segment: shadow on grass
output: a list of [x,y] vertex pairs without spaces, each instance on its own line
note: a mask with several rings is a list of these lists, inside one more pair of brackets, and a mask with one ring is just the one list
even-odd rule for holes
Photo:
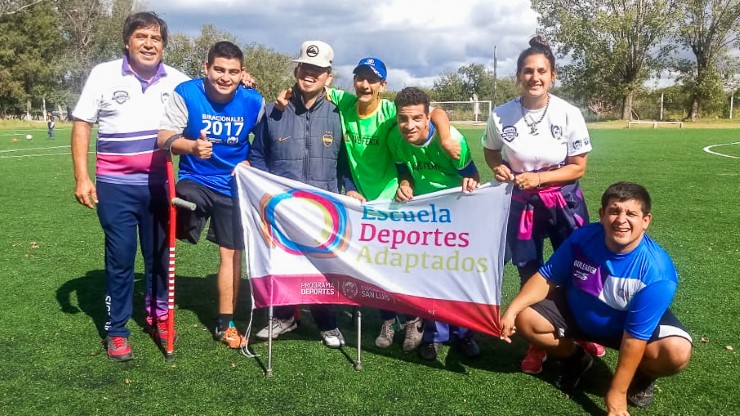
[[[606,394],[610,385],[612,377],[612,372],[607,364],[601,359],[594,357],[594,362],[593,367],[584,375],[576,389],[568,393],[562,392],[568,398],[578,404],[583,409],[584,413],[591,415],[606,415],[607,413],[602,407],[602,402],[595,403],[587,394],[603,398]],[[543,371],[539,374],[533,376],[551,385],[557,389],[556,382],[558,378],[560,369],[559,361],[549,359],[543,366]],[[523,357],[523,353],[516,362],[517,366]],[[612,353],[616,353],[615,351],[607,350]]]
[[[462,374],[467,373],[467,367],[473,367],[495,372],[509,373],[518,371],[518,361],[515,366],[512,361],[518,352],[491,337],[478,335],[478,339],[482,352],[481,356],[476,358],[469,358],[463,355],[455,345],[444,345],[437,360],[425,360],[420,357],[418,351],[404,352],[401,347],[404,335],[403,331],[396,331],[393,345],[385,350],[375,346],[375,339],[383,322],[377,310],[362,307],[362,328],[361,337],[362,355],[369,354],[403,361]],[[349,362],[354,364],[356,360],[356,355],[354,350],[357,346],[357,330],[354,313],[355,308],[343,306],[338,306],[338,322],[347,344],[346,348],[342,350],[344,355]],[[304,330],[308,333],[310,339],[316,339],[310,335],[312,331],[319,332],[308,319],[303,328],[282,336],[288,339],[296,339],[305,338]],[[307,308],[301,306],[302,314],[309,314]],[[265,309],[263,320],[258,322],[266,322],[267,313]],[[364,359],[363,366],[367,366]]]
[[[93,322],[101,338],[105,338],[106,334],[104,327],[107,317],[104,300],[105,296],[105,270],[91,270],[84,276],[66,281],[56,292],[56,298],[62,312],[69,314],[85,313]],[[203,325],[210,328],[215,323],[217,303],[216,282],[215,275],[204,277],[176,276],[176,304],[178,308],[193,311]],[[134,304],[132,318],[139,327],[143,329],[147,326],[143,303],[145,288],[143,274],[137,273],[134,278]],[[240,298],[240,304],[239,311],[249,313],[249,294],[247,288],[245,295],[247,299]],[[73,304],[73,297],[77,297],[77,303]]]
[[[101,338],[105,338],[106,334],[104,327],[107,316],[104,303],[105,291],[105,274],[104,270],[93,270],[86,273],[86,275],[78,278],[69,280],[57,289],[56,294],[57,301],[63,313],[72,314],[85,313],[93,322]],[[72,298],[74,294],[77,299],[77,304],[72,304]]]

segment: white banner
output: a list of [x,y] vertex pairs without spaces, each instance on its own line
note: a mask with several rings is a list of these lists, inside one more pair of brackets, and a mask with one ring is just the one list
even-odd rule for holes
[[424,317],[495,335],[499,332],[500,291],[503,269],[506,227],[510,204],[511,186],[497,183],[487,184],[471,193],[463,193],[457,188],[416,197],[408,203],[381,201],[363,204],[352,198],[328,192],[239,164],[236,173],[245,238],[247,271],[252,287],[255,307],[306,304],[338,304],[365,305]]

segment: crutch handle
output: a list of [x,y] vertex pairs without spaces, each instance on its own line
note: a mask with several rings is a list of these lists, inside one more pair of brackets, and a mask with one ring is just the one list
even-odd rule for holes
[[172,198],[171,202],[174,206],[187,209],[191,211],[195,211],[196,209],[196,204],[182,199],[177,197],[173,198]]

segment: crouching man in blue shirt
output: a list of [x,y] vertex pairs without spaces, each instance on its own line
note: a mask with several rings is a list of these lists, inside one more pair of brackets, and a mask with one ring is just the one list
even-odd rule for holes
[[561,246],[535,276],[526,283],[502,316],[502,339],[508,342],[511,335],[517,332],[529,342],[547,351],[548,355],[562,359],[562,371],[557,383],[565,392],[574,389],[593,363],[593,358],[573,340],[584,340],[596,342],[619,351],[618,364],[605,400],[609,415],[628,415],[627,402],[641,409],[652,403],[655,379],[676,374],[689,363],[693,340],[669,308],[677,288],[678,277],[670,256],[645,233],[652,219],[650,196],[644,187],[636,183],[620,182],[608,187],[601,198],[600,224],[594,223],[575,231]]

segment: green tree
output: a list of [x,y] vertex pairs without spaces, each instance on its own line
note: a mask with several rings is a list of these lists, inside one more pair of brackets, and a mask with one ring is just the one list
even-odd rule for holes
[[[443,75],[435,81],[431,90],[431,96],[434,101],[468,101],[475,95],[480,101],[487,100],[494,101],[494,81],[493,72],[487,69],[481,64],[473,63],[459,68],[456,72]],[[495,87],[495,103],[500,104],[510,100],[519,95],[520,90],[516,83],[515,77],[505,77],[496,80]]]
[[92,59],[93,63],[99,63],[121,58],[123,51],[123,40],[122,38],[123,26],[127,17],[134,12],[143,11],[143,4],[136,0],[104,0],[102,4],[103,12],[95,26],[94,41],[91,49]]
[[459,73],[454,73],[450,72],[441,76],[439,79],[435,80],[431,92],[432,90],[431,98],[435,101],[454,101],[467,100],[466,96],[467,94],[463,80]]
[[722,74],[719,69],[721,61],[728,59],[727,53],[730,46],[738,44],[738,40],[740,20],[740,0],[686,0],[681,3],[682,23],[678,32],[679,42],[685,47],[693,52],[695,60],[690,68],[685,68],[684,86],[690,94],[689,117],[693,122],[699,118],[703,109],[711,110],[720,102],[724,102],[723,81],[729,74]]
[[257,81],[257,88],[265,98],[269,102],[275,99],[280,91],[290,86],[294,83],[293,68],[293,64],[290,57],[284,54],[275,51],[263,45],[252,43],[243,47],[245,58],[245,66],[247,70]]
[[31,107],[43,105],[47,99],[58,99],[63,93],[60,82],[62,68],[59,64],[63,51],[63,41],[59,31],[56,10],[39,3],[8,14],[0,16],[0,106],[5,113],[13,113],[19,115],[25,112],[26,116],[31,117]]
[[170,40],[166,52],[165,61],[170,65],[178,69],[192,78],[202,77],[204,73],[204,67],[210,47],[218,41],[228,41],[236,43],[236,39],[234,35],[228,32],[219,30],[213,24],[204,24],[201,28],[199,36],[193,39],[184,34],[174,34],[170,36]]
[[93,51],[95,47],[95,42],[104,13],[103,5],[100,0],[55,0],[56,8],[59,12],[62,34],[66,41],[64,59],[62,63],[67,72],[66,79],[69,85],[70,90],[79,93],[84,85],[85,79],[96,62],[93,58]]
[[533,9],[540,14],[539,23],[543,26],[545,35],[556,43],[559,57],[568,57],[571,62],[560,71],[566,85],[584,97],[584,101],[589,103],[601,101],[621,101],[622,119],[631,119],[632,101],[651,71],[660,67],[662,59],[672,50],[673,44],[662,41],[676,22],[678,0],[532,0]]
[[0,16],[5,15],[9,15],[17,13],[44,1],[45,0],[3,0],[0,4]]

